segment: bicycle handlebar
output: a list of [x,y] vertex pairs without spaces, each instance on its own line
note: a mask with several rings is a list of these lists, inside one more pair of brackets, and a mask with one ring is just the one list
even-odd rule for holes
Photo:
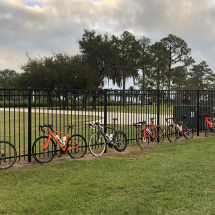
[[206,114],[199,115],[200,120],[201,119],[203,115],[203,117],[208,117],[213,116],[213,112],[211,112],[211,114],[206,113]]
[[39,127],[39,131],[41,129],[44,133],[46,132],[42,129],[45,128],[49,128],[53,131],[52,127],[53,125],[46,124],[46,125],[41,126],[40,124]]
[[89,126],[93,129],[94,129],[93,126],[99,126],[101,128],[105,128],[101,126],[103,125],[98,122],[97,122],[93,124],[89,123]]
[[[165,118],[166,122],[169,123],[168,119],[173,119],[174,121],[174,118]],[[177,119],[177,118],[176,117],[176,119]]]
[[144,122],[134,123],[132,124],[137,128],[138,128],[138,124],[145,125],[146,125],[146,121],[142,121]]

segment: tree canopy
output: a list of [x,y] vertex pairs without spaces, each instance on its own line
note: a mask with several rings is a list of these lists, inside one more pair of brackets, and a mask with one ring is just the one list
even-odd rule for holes
[[205,61],[199,63],[194,65],[195,62],[191,55],[191,50],[183,39],[175,35],[170,34],[151,45],[150,39],[144,36],[137,40],[130,31],[125,31],[118,37],[114,35],[97,33],[95,30],[84,30],[82,37],[78,42],[80,50],[80,54],[72,55],[65,53],[54,53],[50,56],[31,58],[27,53],[27,60],[21,67],[24,72],[19,74],[12,70],[4,70],[0,71],[0,83],[1,87],[21,87],[44,88],[73,89],[98,89],[103,87],[105,81],[113,81],[114,84],[125,89],[125,83],[128,78],[133,78],[134,85],[143,90],[150,89],[215,89],[214,81],[215,77],[214,73],[209,67]]

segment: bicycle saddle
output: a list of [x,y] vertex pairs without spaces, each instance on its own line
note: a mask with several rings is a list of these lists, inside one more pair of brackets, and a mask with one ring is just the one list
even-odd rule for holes
[[187,119],[187,117],[188,116],[184,115],[180,117],[183,119]]
[[139,122],[139,123],[144,125],[145,123],[146,125],[146,121],[142,121],[144,122]]

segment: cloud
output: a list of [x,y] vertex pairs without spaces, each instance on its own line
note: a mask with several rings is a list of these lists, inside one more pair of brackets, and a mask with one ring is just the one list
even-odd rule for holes
[[76,54],[79,50],[78,41],[81,37],[83,33],[83,29],[94,29],[101,34],[107,32],[119,36],[125,30],[129,30],[138,38],[145,36],[149,37],[153,43],[158,41],[162,38],[172,34],[180,37],[186,41],[193,52],[193,57],[204,60],[215,70],[215,64],[211,56],[214,52],[213,48],[215,43],[214,32],[215,34],[215,3],[211,0],[156,0],[152,1],[146,0],[137,0],[133,1],[127,0],[100,0],[98,1],[90,0],[1,0],[0,3],[0,69],[16,69],[20,72],[19,65],[23,64],[25,60],[26,52],[32,57],[39,55],[43,56],[52,54],[52,52],[66,52],[70,54]]

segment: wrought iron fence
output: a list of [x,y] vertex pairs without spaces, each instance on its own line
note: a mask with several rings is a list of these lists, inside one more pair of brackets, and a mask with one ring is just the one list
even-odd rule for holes
[[187,115],[187,119],[193,126],[198,136],[200,131],[204,130],[204,120],[198,117],[204,113],[211,113],[215,108],[215,91],[209,90],[127,90],[76,90],[54,89],[0,89],[0,116],[1,120],[0,133],[0,140],[6,140],[14,144],[17,150],[18,158],[31,161],[31,147],[35,139],[44,133],[39,132],[38,126],[48,123],[53,125],[53,129],[66,132],[65,126],[70,124],[75,125],[70,134],[78,133],[84,136],[87,141],[93,132],[87,124],[98,121],[106,125],[112,124],[112,118],[118,118],[117,126],[119,130],[123,130],[127,135],[129,143],[136,141],[136,129],[132,124],[144,120],[150,123],[151,118],[154,118],[154,124],[162,126],[165,129],[167,125],[165,118],[170,117],[176,117],[180,118],[183,114]]

